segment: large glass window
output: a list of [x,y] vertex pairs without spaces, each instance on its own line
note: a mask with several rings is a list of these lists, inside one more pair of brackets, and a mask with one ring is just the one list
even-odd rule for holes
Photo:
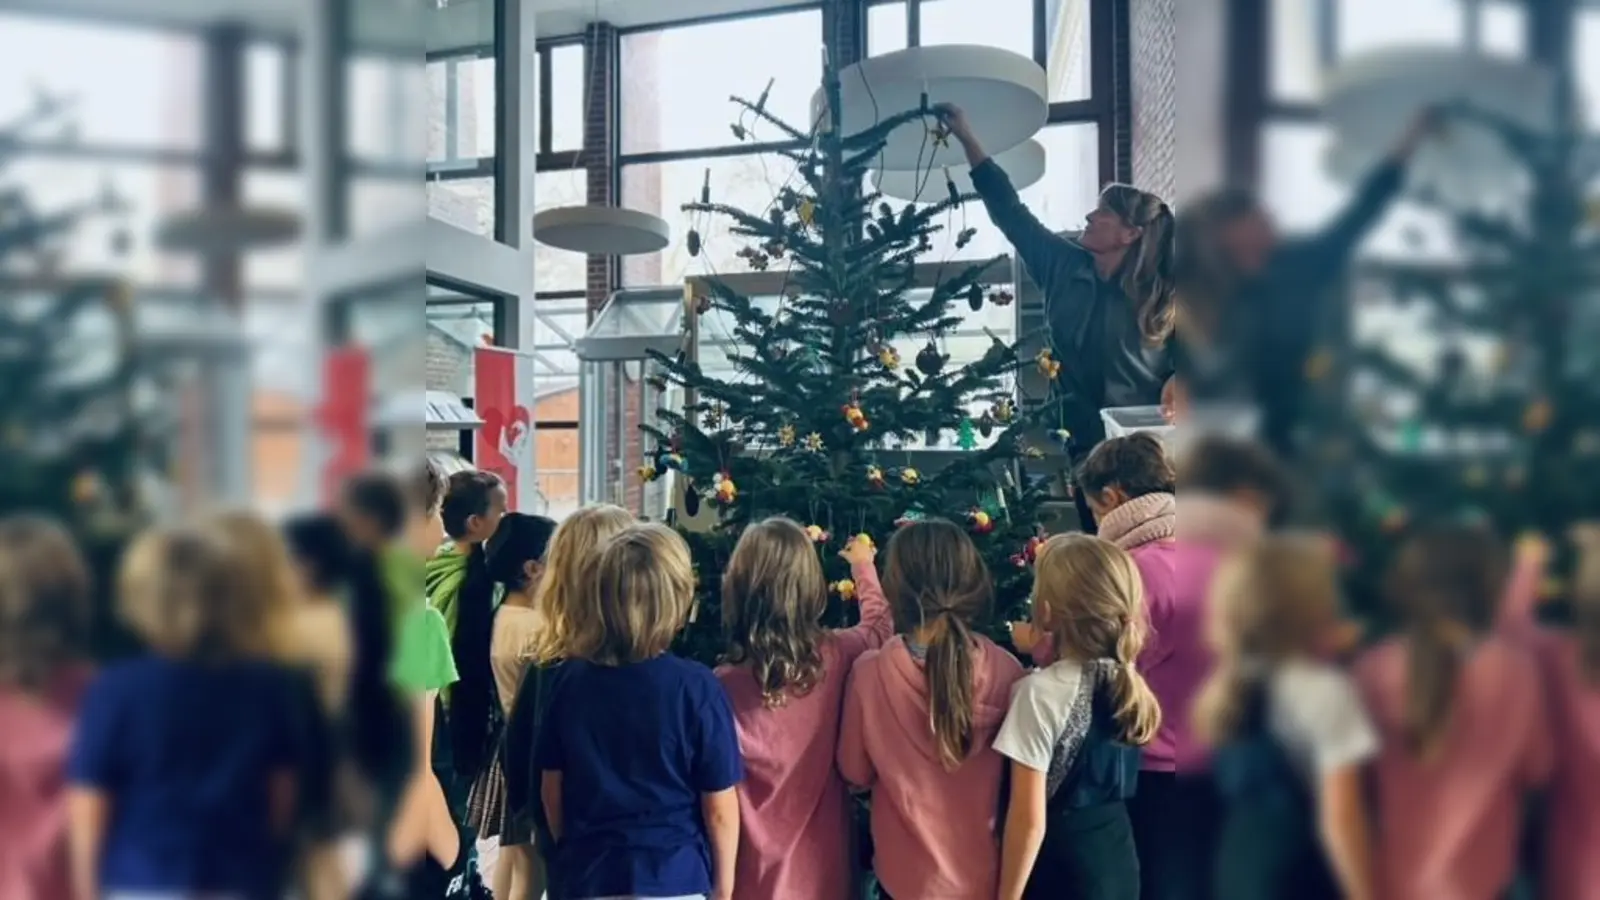
[[[1090,97],[1090,0],[1047,0],[1042,5],[1042,19],[1037,16],[1041,6],[1033,0],[891,0],[869,6],[867,21],[867,50],[874,56],[916,45],[975,44],[1000,47],[1033,58],[1039,36],[1047,56],[1038,60],[1047,70],[1050,102],[1083,100]],[[915,25],[912,21],[910,4],[916,4]]]
[[[694,215],[682,211],[683,204],[698,200],[703,185],[709,180],[712,201],[758,212],[774,202],[779,188],[792,180],[794,164],[785,157],[769,154],[678,160],[661,163],[635,164],[623,168],[621,183],[623,205],[662,216],[672,227],[673,243],[658,254],[625,257],[623,261],[623,283],[633,288],[681,283],[686,275],[749,272],[749,265],[736,255],[750,241],[730,234],[726,217]],[[687,234],[692,229],[699,233],[703,244],[698,258],[691,257],[687,247]]]
[[[587,255],[557,249],[535,243],[536,290],[541,293],[584,291],[587,281]],[[537,172],[535,190],[536,210],[585,204],[587,195],[587,169],[573,169]]]
[[550,80],[547,90],[541,90],[541,104],[548,103],[550,107],[548,135],[548,144],[541,149],[557,152],[579,150],[583,147],[584,111],[586,99],[586,52],[582,43],[558,45],[541,51],[549,60]]
[[[821,84],[822,62],[821,10],[802,11],[624,34],[621,39],[621,147],[624,155],[713,148],[738,143],[732,131],[736,123],[753,130],[757,140],[784,140],[784,134],[740,112],[728,99],[733,94],[755,101],[772,83],[764,109],[798,129],[808,128],[811,97]],[[713,58],[707,57],[707,48],[718,48]]]

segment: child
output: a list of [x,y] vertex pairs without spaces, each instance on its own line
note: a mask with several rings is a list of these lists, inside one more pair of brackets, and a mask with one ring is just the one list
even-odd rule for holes
[[468,575],[472,553],[493,535],[506,511],[508,499],[504,484],[498,476],[489,472],[470,470],[456,473],[449,478],[439,514],[448,545],[435,548],[427,554],[426,590],[430,601],[444,616],[453,634],[458,624],[458,595]]
[[1267,537],[1234,552],[1219,569],[1209,595],[1208,630],[1216,665],[1196,704],[1196,733],[1215,749],[1212,767],[1225,806],[1216,850],[1215,897],[1231,900],[1312,900],[1341,897],[1350,900],[1371,900],[1375,896],[1362,772],[1378,751],[1377,736],[1350,678],[1322,660],[1328,632],[1339,627],[1338,600],[1332,556],[1325,541],[1307,537]]
[[1517,571],[1507,608],[1507,633],[1532,651],[1541,668],[1551,723],[1551,737],[1555,752],[1553,774],[1547,795],[1544,829],[1547,844],[1540,895],[1551,900],[1600,900],[1600,856],[1593,851],[1600,843],[1600,526],[1590,523],[1574,527],[1572,537],[1579,555],[1572,590],[1572,626],[1561,630],[1536,626],[1533,607],[1539,592],[1547,550],[1542,541],[1523,541],[1519,546]]
[[69,897],[72,889],[68,862],[66,764],[74,717],[90,674],[84,646],[90,617],[90,579],[85,563],[71,539],[59,526],[46,520],[20,516],[0,519],[0,736],[0,853],[0,900]]
[[935,897],[947,900],[992,899],[998,886],[999,852],[995,837],[1004,760],[991,746],[1005,714],[1012,686],[1023,674],[1020,664],[1002,648],[971,630],[993,601],[993,578],[964,529],[945,520],[924,520],[900,527],[889,543],[883,584],[901,636],[857,659],[846,692],[837,760],[841,775],[850,785],[873,791],[871,823],[875,873],[884,890],[902,900]]
[[1135,667],[1144,643],[1145,626],[1140,574],[1131,555],[1106,540],[1081,534],[1062,534],[1047,540],[1035,562],[1034,608],[1042,626],[1054,637],[1061,659],[1019,681],[993,748],[1011,761],[1010,793],[1004,830],[999,898],[1005,899],[1073,897],[1082,900],[1138,900],[1142,857],[1135,850],[1135,836],[1125,804],[1149,773],[1140,771],[1139,747],[1152,743],[1162,718],[1157,699]]
[[283,538],[289,553],[295,576],[295,584],[300,601],[295,612],[293,635],[296,646],[317,668],[321,699],[328,714],[337,717],[344,712],[353,649],[344,595],[351,552],[342,529],[333,517],[325,514],[310,514],[291,519],[283,526]]
[[1387,587],[1403,619],[1403,633],[1364,654],[1355,672],[1384,744],[1375,769],[1379,883],[1386,900],[1487,900],[1504,897],[1516,878],[1522,814],[1527,797],[1547,782],[1554,761],[1538,664],[1511,640],[1493,633],[1505,581],[1504,554],[1494,536],[1484,528],[1449,525],[1423,529],[1402,547]]
[[744,772],[727,697],[709,669],[666,653],[694,603],[695,578],[688,548],[676,533],[659,524],[639,524],[615,536],[603,547],[583,590],[589,601],[572,608],[571,657],[549,700],[547,727],[540,731],[535,759],[542,772],[541,796],[552,835],[563,899],[709,897],[728,900],[733,894],[739,823],[738,784]]
[[[485,547],[488,570],[493,582],[504,589],[503,601],[495,614],[490,647],[478,651],[489,655],[502,716],[509,716],[515,693],[532,658],[532,649],[541,624],[532,602],[543,575],[545,553],[557,524],[552,519],[508,512]],[[496,897],[538,898],[544,891],[542,873],[537,872],[524,820],[510,816],[505,801],[505,780],[498,740],[495,753],[469,794],[467,823],[480,839],[501,838],[501,850],[494,873],[494,891]]]
[[721,596],[724,626],[730,645],[726,664],[716,671],[731,701],[747,774],[741,793],[737,896],[754,900],[781,897],[797,900],[832,900],[849,896],[853,876],[849,837],[854,830],[848,793],[834,766],[841,708],[850,667],[862,653],[878,647],[893,635],[893,619],[877,579],[872,541],[864,536],[850,539],[839,555],[849,562],[861,620],[854,628],[829,631],[819,625],[829,593],[815,542],[798,523],[775,517],[745,528],[724,572]]
[[274,662],[272,635],[282,633],[267,595],[239,577],[245,558],[224,540],[195,530],[147,532],[132,545],[124,559],[119,588],[120,612],[150,646],[152,655],[109,666],[90,688],[80,716],[69,765],[69,805],[76,893],[82,898],[124,894],[215,895],[262,900],[280,897],[285,887],[297,782],[306,776],[297,687],[289,672]]
[[541,775],[534,763],[534,751],[555,680],[569,657],[574,607],[589,600],[580,594],[584,577],[590,573],[602,544],[634,523],[633,515],[611,504],[586,507],[568,516],[556,530],[549,547],[546,564],[533,603],[539,627],[530,651],[530,660],[509,713],[501,755],[506,787],[506,804],[511,831],[518,836],[532,834],[544,863],[544,875],[550,897],[562,898],[552,855],[553,843],[538,795]]

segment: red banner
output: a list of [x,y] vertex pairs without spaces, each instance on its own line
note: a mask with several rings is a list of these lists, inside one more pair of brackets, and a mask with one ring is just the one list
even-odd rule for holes
[[370,359],[364,347],[348,346],[329,350],[325,353],[322,377],[322,400],[315,413],[315,419],[322,441],[320,476],[320,494],[325,505],[335,504],[345,480],[369,466],[371,439],[369,428],[370,384]]
[[533,425],[531,411],[534,374],[533,359],[529,356],[501,348],[486,347],[475,350],[475,411],[485,424],[475,433],[473,462],[478,469],[499,475],[506,484],[509,510],[524,510],[523,504],[533,505],[538,495],[534,456]]

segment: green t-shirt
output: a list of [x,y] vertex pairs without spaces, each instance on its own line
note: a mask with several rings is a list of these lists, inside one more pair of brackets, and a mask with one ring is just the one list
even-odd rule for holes
[[412,609],[402,615],[398,623],[396,641],[390,667],[389,677],[397,687],[410,692],[437,691],[458,681],[458,674],[453,660],[448,629],[444,619],[438,611],[420,601]]

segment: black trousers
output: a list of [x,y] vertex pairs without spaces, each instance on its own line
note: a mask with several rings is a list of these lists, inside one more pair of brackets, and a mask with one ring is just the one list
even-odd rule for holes
[[1141,771],[1139,775],[1137,794],[1127,805],[1140,865],[1140,900],[1210,900],[1217,825],[1221,818],[1221,807],[1210,778],[1202,776],[1178,776],[1173,773]]

